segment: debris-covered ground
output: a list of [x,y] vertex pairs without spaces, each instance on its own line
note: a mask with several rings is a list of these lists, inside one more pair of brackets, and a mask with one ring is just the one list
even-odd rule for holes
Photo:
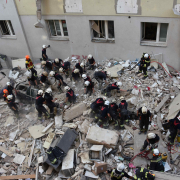
[[[86,73],[90,77],[95,84],[95,93],[90,96],[84,95],[84,80],[82,79],[75,83],[69,78],[64,77],[64,81],[73,89],[77,97],[76,103],[65,109],[62,105],[60,115],[56,115],[54,120],[45,120],[44,122],[38,121],[37,113],[34,103],[28,103],[16,98],[19,108],[20,119],[15,118],[14,114],[8,107],[2,98],[0,102],[0,118],[1,122],[0,127],[0,157],[1,155],[0,172],[1,176],[20,175],[28,175],[18,178],[25,179],[29,178],[44,179],[75,179],[79,180],[83,178],[104,179],[109,179],[109,175],[105,171],[116,167],[118,163],[123,162],[125,165],[125,171],[133,176],[135,166],[147,167],[148,162],[145,158],[137,157],[132,161],[133,157],[139,153],[145,139],[147,138],[145,134],[138,135],[139,124],[139,120],[130,119],[126,125],[124,130],[114,130],[114,122],[110,123],[109,129],[104,129],[99,127],[94,123],[94,119],[90,117],[90,105],[98,97],[102,97],[98,83],[93,77],[94,71],[88,69]],[[166,73],[164,69],[155,62],[153,67],[149,68],[147,79],[142,80],[143,74],[135,75],[138,70],[138,65],[130,71],[136,62],[124,61],[119,58],[113,58],[96,65],[98,70],[108,68],[113,78],[107,79],[109,83],[120,81],[122,85],[121,89],[134,89],[130,92],[122,92],[118,93],[114,91],[108,100],[116,99],[116,104],[120,103],[119,97],[123,95],[128,103],[128,110],[136,113],[139,108],[143,106],[147,107],[153,115],[152,123],[149,126],[148,132],[154,132],[160,135],[159,149],[161,153],[168,153],[166,171],[173,174],[180,174],[180,145],[177,141],[171,149],[171,154],[168,150],[168,138],[169,132],[161,127],[164,120],[174,118],[180,109],[180,98],[179,94],[180,84],[180,78],[179,73],[169,67],[170,76]],[[27,77],[24,74],[26,70],[13,70],[15,71],[2,70],[6,75],[0,74],[0,85],[2,90],[5,87],[10,73],[11,82],[22,83],[28,87]],[[58,165],[53,165],[48,161],[47,154],[47,148],[57,146],[67,153],[66,157],[58,159]],[[59,93],[56,82],[51,78],[53,94],[59,104],[63,104],[66,97],[65,93]],[[39,77],[43,71],[38,63],[36,67]],[[72,69],[78,60],[74,58],[70,60]],[[26,94],[25,89],[19,89],[19,92]],[[105,83],[102,88],[106,88]]]

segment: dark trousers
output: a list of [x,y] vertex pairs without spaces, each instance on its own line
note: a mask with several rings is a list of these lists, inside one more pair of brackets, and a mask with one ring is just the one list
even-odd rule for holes
[[110,110],[110,115],[112,118],[112,119],[115,123],[115,127],[118,127],[119,125],[118,121],[118,117],[117,112],[116,112],[112,110]]
[[147,64],[146,67],[145,66],[144,68],[142,63],[142,67],[140,63],[139,72],[142,72],[143,71],[145,77],[149,76],[147,74]]
[[175,126],[171,126],[169,130],[170,130],[170,134],[168,138],[171,143],[174,143],[174,141],[176,137],[177,133],[177,129],[175,128],[173,127]]
[[[148,130],[149,120],[150,119],[141,119],[139,124],[140,126],[140,131],[144,131],[142,130],[147,131]],[[143,126],[145,126],[145,129],[143,129]]]
[[29,69],[31,70],[33,76],[37,77],[37,71],[33,68]]
[[13,107],[17,110],[15,110],[11,107],[9,105],[9,108],[16,114],[14,115],[18,115],[19,114],[17,105],[14,103],[13,102]]
[[74,96],[68,98],[68,101],[71,103],[75,103],[76,99],[76,98],[75,94]]
[[53,103],[53,102],[49,104],[46,105],[49,107],[50,111],[50,117],[53,118],[54,116],[54,107],[58,107],[57,108],[59,107],[59,103]]
[[50,116],[48,112],[45,108],[44,106],[37,106],[36,104],[36,108],[38,112],[38,118],[41,119],[42,119],[42,113],[46,114],[44,115],[47,116],[49,119]]
[[89,68],[87,69],[92,70],[94,69],[94,65],[93,64],[89,64]]
[[86,87],[86,94],[89,94],[90,97],[93,91],[92,88]]
[[148,143],[146,139],[144,142],[143,149],[147,149],[145,148],[149,145],[152,145],[150,146],[154,149],[158,147],[158,144],[155,144],[159,142],[158,141],[153,144]]

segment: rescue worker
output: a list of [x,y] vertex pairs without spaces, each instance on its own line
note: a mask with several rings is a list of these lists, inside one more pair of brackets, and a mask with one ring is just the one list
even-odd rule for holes
[[115,124],[114,127],[115,125],[115,130],[119,130],[118,115],[118,110],[119,112],[118,106],[115,102],[117,101],[114,99],[113,99],[111,104],[110,102],[109,109],[110,109],[109,112],[111,117],[114,122],[115,120]]
[[49,73],[50,77],[54,77],[59,83],[57,87],[61,93],[62,92],[63,92],[61,88],[62,84],[63,86],[67,86],[67,84],[63,81],[63,77],[59,74],[53,71],[52,71]]
[[45,93],[44,98],[46,101],[46,103],[50,110],[50,118],[52,118],[53,120],[54,116],[54,107],[59,108],[59,103],[55,103],[55,102],[57,99],[58,98],[53,99],[52,91],[51,88],[48,88]]
[[92,111],[91,115],[92,117],[95,116],[95,122],[99,121],[98,120],[98,116],[95,114],[99,113],[99,112],[101,108],[104,104],[104,102],[108,99],[106,97],[100,98],[101,97],[98,98],[92,103],[90,107],[92,109],[91,113]]
[[55,72],[58,72],[59,70],[59,68],[61,68],[63,61],[64,60],[60,59],[56,58],[53,63],[52,67]]
[[103,82],[103,79],[107,85],[108,83],[106,80],[107,77],[110,77],[110,72],[104,71],[98,71],[94,73],[94,77],[99,83],[99,88],[100,90]]
[[13,100],[13,95],[12,94],[7,96],[7,101],[9,108],[13,111],[14,111],[16,118],[19,118],[19,115],[18,108],[14,101]]
[[152,150],[153,150],[158,147],[158,143],[160,138],[159,138],[158,134],[152,133],[148,133],[148,134],[145,141],[144,140],[144,145],[143,146],[140,150],[140,151],[144,151],[147,147],[148,146],[150,147],[147,149]]
[[[140,129],[139,134],[141,134],[144,130],[144,134],[147,134],[148,127],[149,123],[151,123],[152,117],[152,115],[148,109],[144,106],[140,108],[139,108],[137,112],[137,117],[139,114],[139,119],[140,123],[139,126],[140,124]],[[145,126],[145,129],[143,129],[143,126]],[[150,121],[149,120],[150,117]]]
[[80,77],[79,69],[74,69],[72,72],[72,78],[74,82],[78,80]]
[[129,115],[129,113],[127,109],[128,105],[128,104],[123,96],[121,96],[120,99],[121,101],[119,105],[119,110],[120,124],[120,129],[125,129],[124,124],[124,122],[128,123]]
[[154,180],[155,178],[155,174],[153,174],[149,171],[151,170],[145,169],[147,168],[137,167],[135,171],[136,176],[135,174],[134,179],[135,180]]
[[[7,96],[10,95],[12,95],[7,91],[9,90],[5,89],[3,90],[4,96],[3,94],[4,102],[5,100],[7,104],[8,103]],[[13,95],[12,93],[13,97],[12,101],[15,102],[15,98],[14,93]]]
[[92,70],[94,69],[95,61],[92,55],[90,53],[88,56],[87,65],[90,67],[87,69]]
[[46,69],[44,70],[48,72],[52,71],[52,62],[50,61],[42,61],[41,64],[42,64],[42,68]]
[[109,111],[109,101],[105,101],[104,105],[101,107],[101,109],[99,119],[97,125],[99,126],[103,126],[103,128],[107,129],[109,126],[109,118],[111,118]]
[[144,72],[144,76],[143,79],[146,79],[148,77],[147,70],[147,69],[150,64],[150,56],[146,53],[144,53],[141,59],[140,63],[139,70],[136,74],[142,73],[142,70]]
[[180,115],[178,116],[173,119],[167,120],[168,123],[170,123],[170,129],[169,127],[170,133],[170,134],[168,138],[169,142],[170,140],[170,145],[173,145],[174,143],[174,141],[177,135],[179,138],[180,132]]
[[42,84],[45,88],[46,84],[48,85],[52,85],[51,84],[48,79],[48,73],[45,71],[43,71],[40,78],[40,84]]
[[91,81],[85,81],[84,85],[85,83],[85,87],[84,90],[85,94],[88,94],[88,92],[90,97],[93,92],[94,94],[94,83]]
[[36,109],[38,112],[38,119],[42,121],[43,122],[45,121],[43,120],[42,119],[42,113],[44,113],[47,118],[50,118],[50,116],[48,112],[44,106],[42,105],[45,104],[46,104],[46,102],[44,98],[43,97],[43,90],[39,90],[37,94],[36,99],[35,106],[36,104]]
[[128,179],[133,179],[133,177],[128,175],[125,171],[124,172],[125,167],[123,163],[120,163],[118,164],[116,170],[115,168],[111,170],[106,171],[106,173],[110,173],[111,174],[110,177],[111,175],[111,180],[122,180],[123,177],[130,178]]
[[79,72],[81,76],[82,76],[82,75],[84,71],[83,67],[84,69],[84,63],[76,63],[75,68],[80,70],[79,71]]
[[86,81],[92,82],[90,78],[90,77],[85,74],[83,74],[82,77],[84,79],[84,83]]
[[62,66],[59,70],[60,73],[64,73],[66,76],[66,77],[70,75],[70,62],[64,62],[62,65]]
[[29,86],[34,85],[38,86],[37,81],[37,80],[36,76],[33,75],[31,71],[27,71],[26,73],[29,85]]
[[47,45],[43,45],[42,48],[42,58],[44,61],[48,60],[48,56],[46,54],[46,49],[50,47],[50,45],[46,46]]
[[31,73],[35,76],[37,76],[37,72],[34,68],[34,64],[33,64],[32,60],[31,60],[29,55],[26,55],[25,57],[26,59],[25,63],[26,67],[27,70],[33,72]]
[[13,101],[15,101],[15,96],[13,92],[13,90],[14,90],[16,94],[17,94],[17,93],[16,89],[12,86],[10,82],[7,82],[6,85],[7,85],[7,89],[10,95],[12,94],[13,96]]
[[164,172],[164,165],[162,164],[164,164],[161,153],[160,153],[158,149],[154,149],[153,152],[153,157],[150,161],[150,165],[149,169],[152,170]]
[[76,96],[74,95],[74,91],[68,86],[67,85],[64,89],[66,93],[66,99],[64,103],[67,103],[65,102],[69,101],[69,103],[73,103],[74,104],[76,100]]

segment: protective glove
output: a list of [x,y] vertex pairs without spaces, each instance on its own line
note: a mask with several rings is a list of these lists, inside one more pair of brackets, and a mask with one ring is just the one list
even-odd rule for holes
[[46,86],[44,85],[46,84],[42,83],[43,86]]
[[128,89],[127,92],[129,92],[130,90],[130,92],[134,89]]
[[146,67],[146,64],[144,64],[144,67]]

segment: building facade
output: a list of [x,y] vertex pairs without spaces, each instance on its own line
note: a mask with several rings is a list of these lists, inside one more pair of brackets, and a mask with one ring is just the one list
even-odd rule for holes
[[[180,70],[180,17],[179,8],[180,0],[0,0],[0,53],[12,58],[23,58],[27,53],[31,56],[33,60],[38,60],[41,56],[41,52],[43,44],[52,46],[47,51],[48,57],[52,59],[57,58],[64,59],[68,57],[75,56],[80,59],[84,58],[91,53],[98,62],[114,57],[118,57],[125,60],[127,59],[134,60],[141,57],[142,53],[146,52],[150,54],[161,54],[161,60],[171,65],[178,70]],[[34,27],[37,22],[40,22],[41,28]]]

